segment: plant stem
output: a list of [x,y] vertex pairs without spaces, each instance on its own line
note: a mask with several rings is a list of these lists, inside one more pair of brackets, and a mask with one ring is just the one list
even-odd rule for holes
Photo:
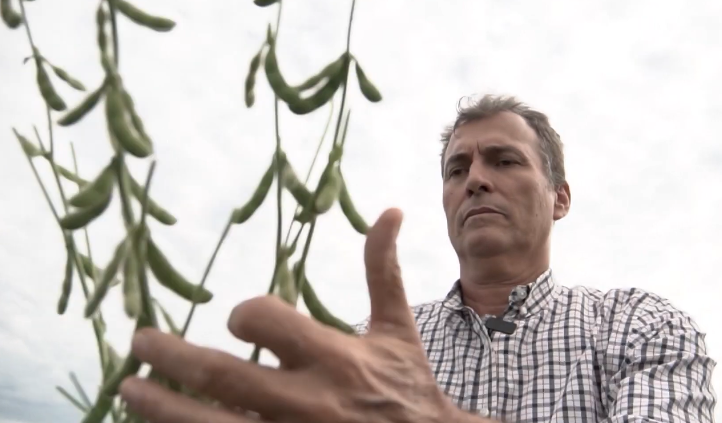
[[304,247],[301,258],[299,262],[297,273],[295,276],[297,284],[297,292],[301,293],[305,282],[305,277],[301,276],[305,274],[305,263],[309,253],[311,241],[316,225],[317,220],[314,218],[311,222],[309,230]]
[[[204,286],[211,269],[220,250],[229,232],[232,225],[232,218],[230,218],[223,230],[209,261],[206,266],[200,282],[196,290],[201,290]],[[277,234],[276,245],[277,257],[281,244],[282,212],[282,186],[280,182],[281,179],[280,166],[276,168],[277,192]],[[275,129],[276,147],[275,152],[276,158],[276,162],[280,163],[281,142],[280,137],[280,129],[278,107],[278,98],[274,96],[275,122]],[[197,302],[192,301],[191,307],[187,316],[180,334],[181,338],[185,337],[197,306]],[[279,8],[276,23],[276,30],[273,38],[276,39],[280,25],[282,6],[282,2],[279,2]]]
[[[274,120],[275,132],[276,148],[275,152],[276,156],[276,185],[277,215],[276,250],[276,263],[273,279],[277,270],[279,260],[281,255],[282,241],[282,226],[283,222],[282,203],[282,196],[283,190],[282,177],[281,146],[279,108],[279,100],[278,96],[274,94]],[[274,45],[277,45],[279,31],[282,12],[283,1],[278,2],[278,11],[274,36]]]
[[[86,246],[86,250],[91,267],[91,277],[93,280],[97,280],[98,276],[95,269],[90,242],[89,233],[87,226],[83,229]],[[74,148],[74,144],[71,142],[70,144],[73,162],[74,170],[75,173],[79,178],[80,176],[76,153]],[[80,184],[77,184],[79,190],[81,188]]]
[[[202,277],[197,289],[198,290],[202,289],[205,283],[216,258],[218,253],[228,234],[232,225],[230,217],[226,225],[210,259],[205,269]],[[194,299],[180,334],[181,339],[185,336],[188,330],[192,318],[197,305],[197,303]]]
[[[126,184],[130,178],[129,171],[125,164],[125,153],[120,149],[116,150],[118,189],[120,196],[124,222],[129,236],[135,236],[134,231],[145,234],[146,230],[145,222],[147,211],[147,204],[148,184],[153,174],[155,166],[155,159],[151,163],[142,201],[140,222],[138,227],[136,227],[131,201],[130,189]],[[154,310],[145,268],[145,244],[144,239],[146,235],[137,236],[135,252],[138,262],[143,314],[138,319],[145,319],[152,327],[157,327],[157,318]],[[116,16],[117,12],[114,2],[110,0],[106,0],[109,7],[112,34],[113,58],[116,72],[119,72],[119,40]]]
[[119,68],[119,53],[118,34],[116,12],[115,3],[111,0],[105,0],[109,7],[109,12],[111,20],[111,24],[113,52],[113,57],[115,65],[116,70],[120,69]]
[[[60,218],[41,179],[33,162],[31,157],[27,156],[34,174],[41,188],[66,243],[66,250],[72,254],[86,300],[90,296],[85,276],[79,253],[75,245],[74,238],[71,233],[64,230],[60,224]],[[54,161],[54,146],[53,125],[50,107],[45,104],[50,146],[50,150],[46,150],[42,143],[42,140],[36,128],[34,127],[35,134],[42,149],[51,165],[64,209],[67,213],[68,208],[67,201]],[[99,351],[101,370],[105,367],[107,360],[105,356],[103,347],[104,343],[103,338],[103,334],[105,325],[100,311],[98,311],[92,322],[97,345]],[[20,8],[25,26],[27,38],[36,61],[37,66],[42,66],[35,52],[37,51],[31,32],[28,16],[25,8],[24,1],[19,1]]]
[[[321,137],[318,144],[313,158],[308,170],[304,181],[304,185],[307,185],[309,180],[313,169],[315,165],[319,155],[327,134],[333,116],[334,108],[334,103],[332,98],[329,104],[331,104],[328,118]],[[289,240],[294,221],[292,220],[289,225],[287,231],[285,239],[284,244],[287,245]],[[298,213],[302,208],[302,204],[297,204],[295,213]],[[300,230],[296,236],[296,241],[300,234]]]
[[[345,78],[343,82],[343,87],[341,103],[334,138],[334,146],[338,145],[338,137],[344,111],[347,92],[348,80],[348,70],[345,74]],[[350,65],[350,51],[351,31],[355,8],[356,0],[352,0],[352,4],[350,13],[349,18],[347,34],[346,47],[346,54],[349,67]]]

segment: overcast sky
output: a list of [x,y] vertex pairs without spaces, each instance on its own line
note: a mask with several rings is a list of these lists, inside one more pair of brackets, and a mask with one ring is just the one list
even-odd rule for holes
[[[344,160],[344,175],[358,208],[370,223],[387,207],[398,206],[406,213],[399,243],[401,266],[411,303],[444,297],[459,272],[447,235],[441,201],[438,134],[454,115],[456,103],[461,96],[488,93],[513,94],[548,114],[566,145],[566,162],[573,200],[570,215],[555,226],[552,266],[561,283],[607,289],[632,286],[656,292],[691,314],[706,333],[710,355],[720,359],[722,335],[714,324],[721,293],[719,275],[722,196],[722,84],[722,3],[717,0],[598,1],[358,0],[350,49],[385,96],[379,105],[366,102],[352,83],[348,102],[353,111]],[[199,280],[231,209],[242,204],[249,196],[269,162],[274,147],[272,95],[263,76],[259,76],[256,107],[248,110],[242,102],[247,65],[261,44],[268,21],[275,21],[275,7],[260,10],[249,0],[192,1],[188,0],[135,0],[137,6],[178,21],[172,33],[158,34],[120,19],[121,74],[155,143],[158,161],[151,195],[179,218],[174,228],[152,224],[154,238],[175,266],[192,280]],[[71,388],[68,372],[74,371],[93,395],[99,381],[98,357],[90,322],[82,318],[82,294],[77,284],[66,316],[55,314],[65,259],[62,239],[35,179],[11,131],[12,126],[30,137],[35,123],[47,141],[44,107],[37,90],[32,63],[21,65],[30,50],[23,30],[0,29],[0,240],[0,423],[78,422],[80,414],[53,389],[56,384]],[[207,282],[216,299],[199,308],[188,336],[191,341],[247,356],[250,350],[226,332],[226,319],[234,304],[265,291],[271,275],[275,228],[275,206],[271,197],[248,223],[233,229]],[[361,321],[369,311],[362,257],[363,237],[354,232],[336,207],[319,221],[307,268],[318,294],[334,312],[349,322]],[[318,0],[285,4],[277,53],[287,79],[297,84],[343,52],[350,1]],[[96,48],[94,18],[97,2],[27,2],[34,38],[43,54],[94,90],[103,78]],[[90,179],[111,157],[103,116],[99,108],[75,127],[56,129],[57,160],[72,167],[69,142],[75,143],[82,175]],[[299,119],[282,106],[281,131],[284,147],[296,169],[305,174],[328,115],[328,108]],[[94,257],[105,263],[123,232],[118,202],[114,202],[104,217],[90,227]],[[122,354],[127,351],[132,327],[123,312],[119,289],[113,290],[103,306],[110,341]],[[184,319],[188,306],[156,285],[152,288],[179,322]],[[67,104],[74,105],[85,96],[56,83]],[[131,165],[136,178],[144,179],[148,163],[136,159]],[[48,168],[38,161],[44,180],[52,187]],[[722,391],[720,369],[713,377],[717,392]]]

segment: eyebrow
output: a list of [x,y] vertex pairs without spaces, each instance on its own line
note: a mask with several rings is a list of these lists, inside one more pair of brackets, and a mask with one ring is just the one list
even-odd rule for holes
[[[525,157],[522,151],[516,147],[508,145],[490,145],[479,150],[482,155],[500,155],[506,153],[511,153],[519,155]],[[454,153],[449,156],[445,163],[445,167],[451,164],[470,160],[470,154],[466,151]]]

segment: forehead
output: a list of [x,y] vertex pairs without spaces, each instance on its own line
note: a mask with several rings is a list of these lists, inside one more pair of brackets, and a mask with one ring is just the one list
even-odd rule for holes
[[501,112],[496,115],[463,124],[456,129],[449,142],[446,155],[466,151],[482,149],[492,146],[512,146],[524,152],[531,153],[538,145],[537,135],[521,116],[511,112]]

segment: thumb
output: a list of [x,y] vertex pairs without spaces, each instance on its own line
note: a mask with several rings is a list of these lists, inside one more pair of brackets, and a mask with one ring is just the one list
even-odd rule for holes
[[397,257],[396,248],[396,241],[403,217],[402,212],[398,209],[388,209],[383,213],[372,227],[368,230],[365,248],[365,259],[366,273],[371,305],[371,315],[369,325],[369,331],[393,331],[396,336],[402,336],[407,339],[412,339],[418,336],[415,321],[407,301]]

